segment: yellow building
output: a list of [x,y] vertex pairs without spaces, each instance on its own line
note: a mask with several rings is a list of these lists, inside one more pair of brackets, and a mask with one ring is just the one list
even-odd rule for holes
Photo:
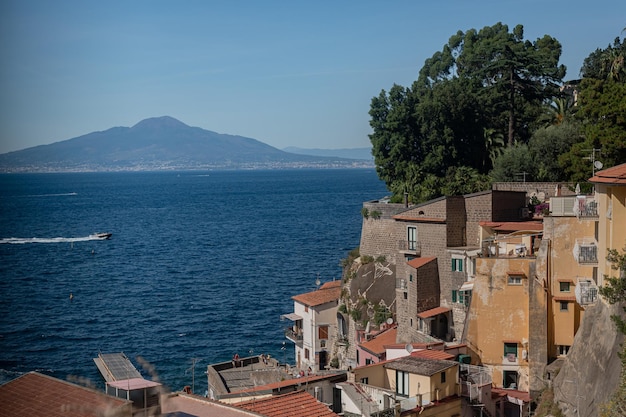
[[604,275],[615,276],[617,272],[611,269],[611,265],[606,259],[609,249],[615,249],[621,253],[626,247],[626,163],[597,172],[589,181],[595,185],[595,190],[599,216],[598,225],[598,285],[602,286]]
[[574,337],[581,323],[585,307],[597,300],[598,239],[597,232],[598,212],[596,199],[592,196],[578,195],[576,196],[556,196],[551,198],[550,203],[551,215],[544,218],[543,255],[538,269],[550,300],[547,307],[547,361],[567,354],[573,343]]
[[535,257],[507,256],[477,258],[474,289],[468,316],[468,324],[466,342],[473,355],[473,362],[476,361],[490,369],[494,386],[529,392],[529,331],[530,289],[529,280],[534,278]]
[[437,417],[450,417],[460,415],[462,401],[459,395],[458,375],[459,365],[456,361],[428,359],[412,356],[406,357],[354,369],[355,380],[368,392],[375,397],[378,391],[385,392],[385,396],[394,398],[403,416]]

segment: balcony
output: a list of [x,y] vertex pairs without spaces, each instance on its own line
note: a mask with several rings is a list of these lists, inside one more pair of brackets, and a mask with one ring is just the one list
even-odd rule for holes
[[574,212],[578,218],[590,218],[594,219],[598,217],[598,203],[592,198],[585,196],[577,196],[577,201],[573,208]]
[[398,240],[398,250],[403,253],[408,255],[421,256],[421,243],[420,241]]
[[303,340],[303,336],[302,329],[300,328],[286,328],[284,333],[286,338],[294,343],[299,346],[302,347]]
[[460,395],[468,398],[473,401],[482,401],[483,387],[490,387],[492,383],[492,379],[489,369],[484,367],[466,364],[460,364],[459,371]]
[[593,304],[597,301],[598,295],[598,289],[595,283],[591,279],[585,278],[579,278],[576,285],[575,290],[576,301],[582,306]]
[[587,218],[596,219],[598,216],[598,203],[593,197],[582,195],[576,196],[566,196],[552,197],[550,200],[550,204],[551,216],[555,216],[559,217],[566,216],[576,216],[579,218]]
[[595,240],[591,239],[580,239],[576,241],[574,246],[573,253],[575,259],[579,264],[584,265],[592,265],[598,263],[598,249]]

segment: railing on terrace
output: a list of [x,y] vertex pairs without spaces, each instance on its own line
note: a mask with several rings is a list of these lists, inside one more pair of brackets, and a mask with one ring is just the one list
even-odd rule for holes
[[598,217],[598,203],[592,196],[579,195],[577,196],[564,196],[552,197],[550,200],[550,216],[576,216],[580,218],[587,218],[589,217],[594,218]]
[[419,405],[427,405],[431,403],[434,398],[433,393],[427,392],[418,394],[417,396],[409,397],[398,394],[393,390],[378,387],[371,385],[360,383],[356,384],[369,396],[380,404],[384,403],[383,398],[386,397],[389,399],[390,406],[393,407],[395,401],[399,402],[402,411],[414,409]]
[[460,374],[459,375],[459,380],[461,396],[469,397],[471,400],[478,399],[481,387],[492,384],[492,378],[491,374],[487,368],[479,366],[466,364],[460,364],[459,367]]
[[582,218],[586,217],[590,217],[594,218],[598,217],[598,203],[592,198],[585,196],[577,196],[577,200],[575,206],[574,204],[573,210],[577,217]]

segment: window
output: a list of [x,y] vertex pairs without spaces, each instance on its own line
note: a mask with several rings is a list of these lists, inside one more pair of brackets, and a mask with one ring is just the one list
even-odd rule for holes
[[472,290],[468,290],[466,291],[465,292],[465,306],[469,306],[471,298],[472,292]]
[[464,304],[464,295],[465,295],[464,291],[459,291],[458,294],[458,301],[460,304]]
[[522,276],[518,275],[509,275],[508,278],[508,285],[522,285]]
[[304,350],[304,355],[305,359],[307,359],[308,361],[309,357],[309,350],[310,349],[306,348]]
[[563,292],[570,292],[570,282],[561,282],[559,283],[560,291]]
[[568,304],[570,304],[566,301],[560,301],[560,311],[568,311]]
[[405,292],[403,293],[405,301],[407,298],[408,300],[408,294],[409,293]]
[[517,361],[517,353],[518,347],[517,343],[504,343],[504,355],[508,361],[513,362]]
[[405,396],[409,397],[409,373],[404,371],[396,370],[396,393]]
[[457,290],[452,290],[452,302],[455,303],[457,302]]
[[463,259],[458,259],[452,258],[451,262],[452,267],[452,271],[456,271],[461,272],[463,271]]
[[503,386],[504,388],[515,389],[517,388],[517,382],[518,376],[517,371],[504,371],[503,374]]
[[408,249],[409,250],[416,250],[417,248],[417,237],[416,228],[414,227],[408,227],[407,231]]
[[374,363],[372,359],[368,358],[366,358],[365,363],[365,365],[369,365]]
[[413,274],[410,274],[409,277],[409,281],[412,282],[413,282]]
[[365,384],[367,385],[369,381],[368,378],[369,377],[364,377],[366,378],[361,378],[360,381],[360,383]]
[[558,345],[557,348],[557,356],[560,356],[567,355],[569,351],[570,346],[564,345]]
[[441,383],[445,383],[446,381],[446,372],[444,371],[445,372],[441,372]]
[[304,311],[307,312],[309,311],[308,305],[305,305],[304,307]]
[[318,329],[318,337],[320,340],[324,340],[328,339],[328,326],[326,325],[324,326],[319,326]]

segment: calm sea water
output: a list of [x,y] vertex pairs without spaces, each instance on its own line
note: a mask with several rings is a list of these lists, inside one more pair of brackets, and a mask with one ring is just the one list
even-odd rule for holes
[[[340,260],[359,244],[362,202],[385,196],[386,189],[373,170],[310,170],[215,172],[24,174],[0,175],[0,384],[32,369],[63,379],[72,376],[87,378],[100,387],[103,381],[92,359],[99,353],[124,352],[140,370],[136,357],[141,356],[152,365],[162,382],[175,391],[192,382],[192,359],[196,358],[195,385],[198,394],[206,389],[205,365],[230,359],[235,352],[242,355],[265,353],[293,363],[293,346],[282,352],[284,337],[280,315],[294,310],[291,296],[313,290],[318,275],[323,282],[341,277]],[[112,232],[111,240],[97,240],[89,236],[95,232]]]

